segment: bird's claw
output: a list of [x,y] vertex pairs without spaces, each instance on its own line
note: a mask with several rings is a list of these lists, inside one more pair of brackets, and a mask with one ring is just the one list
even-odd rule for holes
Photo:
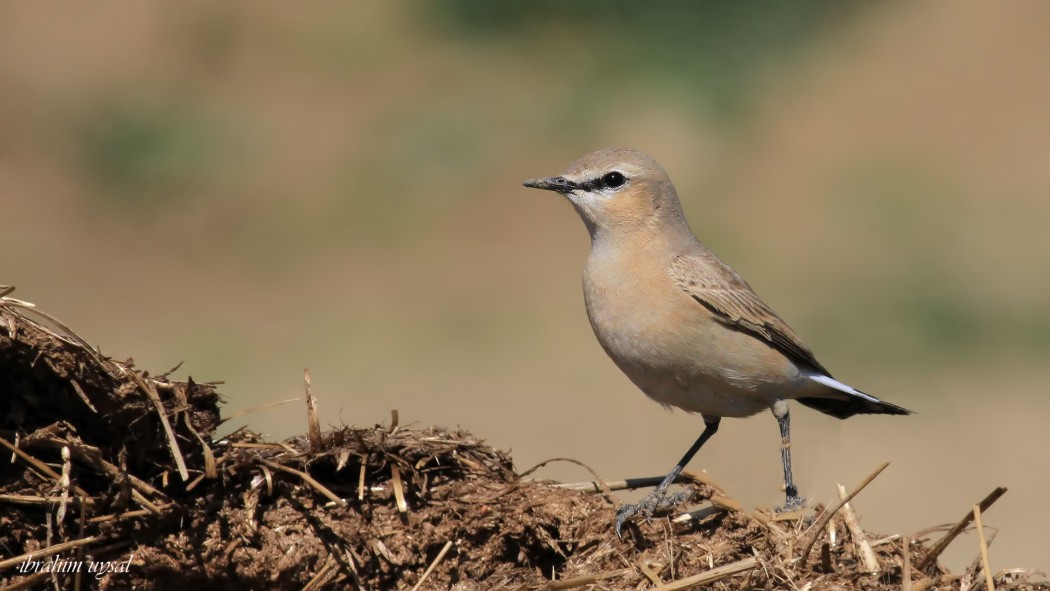
[[786,497],[785,505],[774,508],[776,513],[784,513],[802,509],[807,505],[807,500],[803,497],[796,495]]
[[678,504],[689,500],[693,497],[693,493],[687,490],[670,496],[664,491],[657,489],[649,494],[636,504],[625,504],[618,510],[615,522],[615,529],[617,536],[622,538],[622,529],[625,523],[634,516],[640,516],[647,521],[652,517],[654,513],[660,510],[672,507]]

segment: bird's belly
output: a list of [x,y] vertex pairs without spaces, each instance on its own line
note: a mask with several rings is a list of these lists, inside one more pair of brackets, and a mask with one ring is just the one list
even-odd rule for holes
[[635,375],[625,372],[640,389],[651,399],[663,405],[701,414],[710,417],[747,417],[771,406],[771,402],[760,396],[754,396],[729,390],[723,384],[713,383],[706,380],[692,380],[686,385],[673,380],[655,380],[643,375]]
[[[685,318],[674,314],[674,307],[623,306],[617,309],[595,309],[589,302],[588,310],[592,326],[601,345],[621,370],[649,397],[662,404],[709,416],[730,417],[746,417],[770,407],[777,398],[790,397],[801,381],[798,368],[778,351],[756,338],[728,327],[711,316],[692,313]],[[663,310],[662,316],[653,312],[654,307]],[[690,300],[685,305],[699,305]]]

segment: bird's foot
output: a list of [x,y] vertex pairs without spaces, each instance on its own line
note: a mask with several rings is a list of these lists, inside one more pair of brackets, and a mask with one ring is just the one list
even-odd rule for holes
[[680,503],[690,500],[693,496],[693,492],[688,490],[671,495],[664,490],[657,488],[636,504],[624,504],[617,513],[615,524],[615,530],[618,537],[622,537],[622,529],[625,523],[633,517],[640,516],[647,521],[652,517],[654,513],[660,510],[672,507]]
[[807,505],[807,500],[804,498],[797,495],[787,495],[785,505],[776,507],[775,511],[777,514],[790,512],[802,509]]

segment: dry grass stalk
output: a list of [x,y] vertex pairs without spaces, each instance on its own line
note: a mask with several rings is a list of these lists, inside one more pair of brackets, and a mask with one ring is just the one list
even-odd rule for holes
[[787,538],[787,533],[774,523],[772,519],[760,511],[748,511],[740,502],[728,495],[725,489],[704,472],[683,471],[683,476],[716,489],[722,494],[712,494],[708,500],[711,504],[721,508],[737,512],[750,518],[761,524],[779,538]]
[[980,547],[980,554],[988,591],[995,591],[993,578],[990,565],[988,550],[988,545],[984,533],[984,528],[981,517],[981,509],[979,505],[974,505],[973,510],[973,515],[977,531]]
[[202,473],[197,476],[186,485],[185,490],[188,492],[192,491],[195,488],[202,482],[203,482],[207,475],[206,473]]
[[[873,548],[895,541],[903,537],[899,534],[891,534],[893,535],[886,536],[870,542],[869,546]],[[909,538],[913,538],[915,536],[909,536]]]
[[162,513],[163,511],[160,505],[155,504],[141,494],[138,490],[132,489],[131,492],[132,499],[138,504],[150,512],[158,515]]
[[331,501],[342,507],[347,507],[346,501],[337,496],[330,490],[307,473],[266,459],[259,458],[259,461],[265,465],[277,470],[292,474],[298,476],[305,482]]
[[36,588],[37,583],[41,583],[51,577],[51,573],[47,572],[38,572],[10,585],[0,587],[0,591],[20,591],[26,589],[31,589]]
[[661,578],[659,572],[654,570],[643,560],[639,560],[636,564],[643,575],[655,586],[659,586],[665,583]]
[[719,511],[732,511],[752,519],[766,528],[778,538],[786,539],[789,535],[772,521],[770,517],[758,511],[747,511],[740,502],[726,495],[712,494],[707,500],[709,505],[678,514],[671,519],[672,523],[680,524],[695,520],[699,521]]
[[586,464],[573,458],[563,457],[556,457],[544,460],[518,475],[518,479],[523,479],[530,474],[552,462],[568,462],[580,466],[589,472],[599,486],[602,492],[608,492],[609,490],[605,480],[599,476],[595,470]]
[[364,591],[364,587],[357,568],[357,562],[361,560],[359,559],[349,546],[343,546],[345,561],[350,571],[351,579],[354,583],[356,589],[360,591]]
[[[60,475],[44,463],[30,455],[17,446],[0,437],[0,444],[12,451],[17,456],[26,462],[33,468],[43,475],[57,482],[61,479]],[[89,496],[88,493],[78,486],[75,489],[78,495]]]
[[358,500],[360,501],[364,500],[365,485],[366,469],[367,468],[366,463],[362,461],[359,471],[358,486]]
[[291,448],[285,444],[271,443],[239,442],[234,442],[230,444],[230,448],[241,449],[255,449],[278,450],[286,451],[292,453],[298,453],[295,449]]
[[420,587],[430,575],[436,567],[444,558],[453,545],[453,541],[449,540],[444,545],[435,558],[424,572],[417,583],[413,586],[412,591],[417,591]]
[[56,520],[60,525],[64,520],[65,516],[70,500],[70,491],[71,481],[70,477],[72,469],[70,458],[70,453],[68,445],[61,448],[62,468],[61,476],[58,486],[61,490],[59,506],[56,512]]
[[266,495],[268,499],[273,496],[274,489],[273,484],[273,475],[268,466],[262,465],[260,467],[263,473],[263,474],[267,489],[266,490]]
[[80,348],[93,357],[102,366],[107,366],[107,361],[90,344],[57,318],[38,309],[35,304],[5,296],[14,290],[14,286],[8,286],[0,297],[0,307],[7,307],[13,309],[20,309],[44,319],[65,332],[65,334],[58,334],[45,325],[36,322],[37,327],[58,339],[62,341]]
[[391,474],[392,486],[398,510],[401,514],[406,514],[408,510],[407,503],[405,497],[400,471],[400,467],[394,462],[391,466]]
[[77,380],[73,379],[69,381],[78,396],[93,413],[98,413],[97,409],[93,406],[90,400],[87,396],[82,387]]
[[701,573],[672,582],[652,589],[652,591],[672,591],[686,589],[695,586],[712,583],[734,575],[755,569],[759,565],[758,558],[751,557]]
[[633,569],[623,568],[592,574],[586,574],[569,578],[563,578],[562,581],[553,581],[547,587],[548,590],[553,591],[561,589],[573,589],[587,585],[592,585],[595,583],[619,576],[623,576],[630,573]]
[[912,570],[910,540],[908,537],[902,537],[902,553],[903,557],[902,578],[902,591],[912,591]]
[[[82,539],[86,537],[87,515],[87,511],[83,510],[84,505],[83,500],[85,499],[81,498],[81,510],[79,514],[78,525],[78,538]],[[78,570],[74,576],[74,591],[80,591],[82,584],[82,572]],[[76,549],[74,554],[77,562],[82,563],[84,559],[86,546],[81,546]]]
[[713,505],[738,512],[754,520],[759,523],[779,538],[785,539],[789,536],[785,531],[775,524],[771,518],[760,511],[748,511],[736,500],[724,495],[712,495],[709,500]]
[[160,506],[155,504],[148,499],[137,490],[133,488],[131,491],[131,495],[133,500],[145,509],[154,514],[161,514],[162,510]]
[[[973,510],[967,512],[959,522],[949,530],[947,534],[936,543],[919,563],[916,568],[921,571],[925,571],[927,567],[934,563],[940,555],[955,538],[965,530],[973,520],[974,516]],[[1008,490],[1004,487],[997,487],[977,505],[980,511],[984,512],[1002,496]]]
[[0,571],[3,571],[33,558],[44,558],[72,549],[91,544],[99,540],[98,536],[90,536],[88,537],[56,544],[37,551],[25,553],[5,560],[0,561]]
[[[874,553],[859,523],[859,521],[849,502],[843,502],[842,509],[843,518],[865,567],[867,571],[873,574],[877,574],[880,570],[880,566]],[[837,484],[838,493],[840,500],[845,499],[848,495],[847,491],[842,484]]]
[[[131,474],[124,471],[101,457],[101,451],[97,448],[78,441],[73,441],[51,436],[38,436],[34,434],[26,438],[26,444],[51,446],[69,450],[73,457],[98,471],[103,472],[116,481],[126,480],[132,487],[131,494],[133,500],[141,506],[153,513],[158,514],[162,513],[162,509],[144,496],[148,494],[166,499],[165,495],[155,488]],[[75,487],[78,496],[89,496],[81,488]],[[6,444],[1,437],[0,444]],[[45,466],[52,474],[55,473]]]
[[825,510],[815,524],[810,528],[813,534],[803,547],[803,549],[799,557],[800,562],[804,564],[813,546],[821,534],[823,529],[834,515],[843,505],[851,500],[858,494],[884,470],[890,464],[886,461],[862,481],[845,499],[841,499],[836,503]]
[[320,452],[323,448],[323,440],[320,427],[317,409],[317,399],[312,395],[310,374],[308,369],[304,369],[304,380],[305,398],[307,410],[307,416],[308,438],[310,451],[314,453]]
[[[50,505],[60,503],[62,499],[61,497],[48,497],[37,495],[0,494],[0,503],[6,503],[26,505]],[[69,499],[69,504],[76,505],[84,505],[90,507],[96,504],[95,498],[75,496]]]
[[716,481],[705,471],[696,472],[688,470],[684,470],[679,480],[687,478],[701,484],[709,486],[724,494],[727,494],[727,489]]
[[623,568],[599,573],[579,576],[552,582],[545,588],[551,591],[570,589],[592,584],[601,581],[620,577],[633,571],[629,568]]
[[138,373],[133,371],[130,375],[132,379],[146,395],[154,406],[167,438],[170,451],[180,476],[184,482],[189,480],[189,475],[183,455],[159,395],[155,387],[149,383]]
[[141,510],[135,510],[117,514],[113,514],[89,518],[87,523],[94,524],[111,521],[141,517],[154,513],[146,509]]
[[679,514],[671,519],[671,523],[677,524],[686,523],[690,521],[701,521],[712,515],[723,512],[727,509],[711,504],[710,504]]
[[217,467],[214,454],[209,445],[197,431],[193,425],[188,414],[183,413],[184,425],[187,429],[196,439],[200,445],[199,449],[201,450],[204,461],[204,476],[212,480],[218,476]]
[[397,557],[393,555],[389,549],[380,538],[372,538],[369,542],[372,546],[374,550],[388,562],[392,565],[396,566],[400,566],[402,563]]
[[337,564],[335,558],[330,554],[326,561],[314,576],[302,587],[301,591],[315,591],[321,588],[324,584],[330,580],[331,575],[337,571]]
[[[628,490],[657,486],[663,479],[663,477],[646,477],[642,478],[632,478],[623,480],[605,481],[605,490],[611,491]],[[602,484],[597,481],[583,481],[585,482],[565,483],[559,483],[554,486],[566,489],[597,493],[603,492]]]

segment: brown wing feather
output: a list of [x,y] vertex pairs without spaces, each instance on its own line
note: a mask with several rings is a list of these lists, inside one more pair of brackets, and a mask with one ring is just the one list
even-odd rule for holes
[[710,310],[716,318],[727,325],[766,341],[792,359],[829,375],[791,328],[758,297],[748,283],[731,268],[710,252],[676,257],[671,267],[672,277],[685,292]]

